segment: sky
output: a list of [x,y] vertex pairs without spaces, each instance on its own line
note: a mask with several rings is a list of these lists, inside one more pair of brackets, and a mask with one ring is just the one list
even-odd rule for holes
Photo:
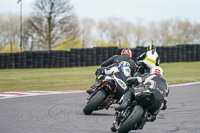
[[[163,20],[179,18],[184,20],[186,19],[190,21],[191,22],[195,22],[200,23],[200,0],[70,0],[71,4],[74,6],[74,10],[79,19],[87,18],[91,18],[95,20],[95,21],[99,21],[103,19],[106,19],[111,17],[115,17],[134,22],[138,19],[139,19],[145,22],[161,21]],[[9,12],[15,12],[20,14],[20,4],[16,4],[18,0],[0,0],[1,1],[0,8],[0,14],[3,14]],[[23,15],[27,15],[31,13],[32,9],[30,4],[35,0],[22,0],[22,7]]]

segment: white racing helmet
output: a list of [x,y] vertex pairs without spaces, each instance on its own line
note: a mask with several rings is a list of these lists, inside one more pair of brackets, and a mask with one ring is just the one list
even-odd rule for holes
[[120,68],[126,77],[130,77],[131,75],[130,63],[126,61],[121,61],[118,67],[119,67],[119,70]]
[[163,75],[163,69],[161,67],[157,66],[155,67],[154,67],[150,70],[150,74],[154,74]]

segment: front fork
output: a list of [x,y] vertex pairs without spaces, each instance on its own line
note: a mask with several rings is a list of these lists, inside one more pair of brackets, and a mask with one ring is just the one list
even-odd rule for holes
[[104,101],[104,104],[103,102],[105,109],[108,109],[109,108],[112,103],[113,105],[114,99],[114,95],[110,94],[111,95],[108,95]]
[[90,95],[88,95],[87,99],[89,103],[90,98],[91,99],[95,94],[96,96],[97,91],[96,91]]

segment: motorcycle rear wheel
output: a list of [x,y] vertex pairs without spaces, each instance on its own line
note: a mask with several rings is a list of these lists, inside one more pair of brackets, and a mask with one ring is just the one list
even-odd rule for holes
[[102,91],[100,91],[96,93],[89,101],[83,110],[84,114],[87,115],[91,115],[92,113],[98,106],[103,100],[106,96],[106,94]]
[[131,130],[132,130],[136,123],[137,124],[141,118],[142,115],[144,111],[142,107],[138,105],[137,105],[129,116],[125,121],[125,122],[120,125],[118,129],[118,133],[127,133]]

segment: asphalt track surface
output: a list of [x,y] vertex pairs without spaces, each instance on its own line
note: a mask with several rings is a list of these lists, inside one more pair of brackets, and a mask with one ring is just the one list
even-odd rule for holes
[[[86,103],[87,93],[76,93],[74,94],[60,94],[39,96],[35,96],[14,98],[4,99],[0,99],[0,133],[111,133],[110,128],[112,123],[114,119],[114,108],[116,105],[111,106],[108,110],[104,110],[95,112],[89,116],[84,115],[82,111]],[[200,133],[200,84],[195,84],[193,85],[182,86],[174,87],[170,87],[170,92],[168,105],[168,109],[159,113],[155,122],[151,123],[147,123],[142,130],[135,131],[131,131],[131,133]]]

